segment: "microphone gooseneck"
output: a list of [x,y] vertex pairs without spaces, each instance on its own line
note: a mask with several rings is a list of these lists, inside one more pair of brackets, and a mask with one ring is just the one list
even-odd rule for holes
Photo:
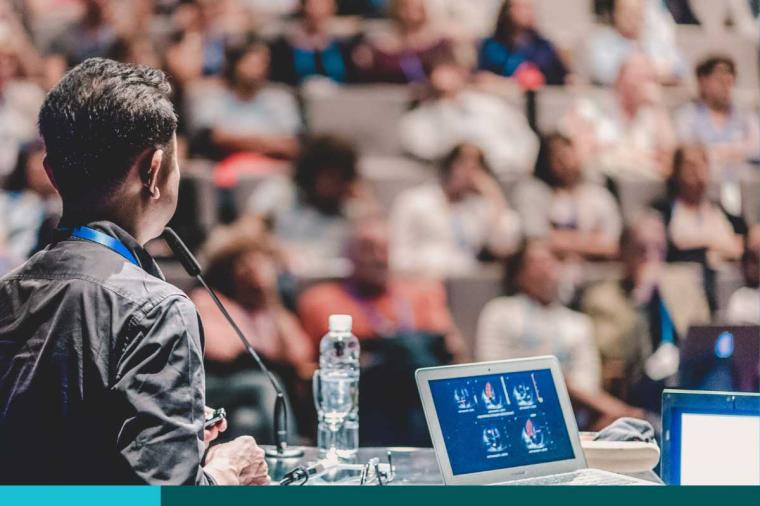
[[288,437],[287,406],[284,392],[279,382],[262,360],[260,356],[250,343],[229,313],[215,292],[206,282],[201,273],[200,265],[184,243],[171,228],[166,227],[162,236],[174,254],[188,274],[193,277],[203,286],[243,344],[248,353],[252,356],[260,369],[266,376],[276,393],[276,398],[274,410],[274,430],[275,446],[274,451],[267,451],[267,457],[274,458],[293,458],[303,455],[303,450],[299,448],[288,448]]

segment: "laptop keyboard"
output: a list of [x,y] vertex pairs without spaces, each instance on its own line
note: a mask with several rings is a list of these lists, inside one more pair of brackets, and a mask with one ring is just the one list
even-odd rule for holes
[[543,477],[522,480],[506,483],[508,485],[526,485],[549,486],[559,485],[578,486],[610,486],[633,485],[647,485],[645,481],[611,473],[597,471],[592,469],[583,469],[575,472]]

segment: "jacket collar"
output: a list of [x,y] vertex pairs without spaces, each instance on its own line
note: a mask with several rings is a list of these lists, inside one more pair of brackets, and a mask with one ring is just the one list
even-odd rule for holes
[[[133,236],[116,224],[109,221],[104,220],[87,223],[85,226],[106,234],[120,241],[126,248],[130,250],[139,263],[140,267],[148,273],[162,280],[166,280],[154,258],[141,246]],[[58,240],[65,240],[70,234],[72,229],[58,229]]]

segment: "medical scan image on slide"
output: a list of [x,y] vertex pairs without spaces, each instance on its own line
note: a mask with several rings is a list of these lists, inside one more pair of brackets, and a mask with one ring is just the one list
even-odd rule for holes
[[550,370],[546,369],[505,374],[434,380],[429,383],[453,475],[459,475],[575,458]]

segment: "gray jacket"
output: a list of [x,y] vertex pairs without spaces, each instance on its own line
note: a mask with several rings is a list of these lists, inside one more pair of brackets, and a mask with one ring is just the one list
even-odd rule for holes
[[101,244],[62,235],[57,242],[35,255],[21,267],[0,280],[0,483],[98,483],[209,484],[209,479],[200,466],[203,458],[204,383],[202,327],[194,306],[184,293],[166,282],[154,261],[127,232],[110,222],[97,222],[88,225],[121,241],[137,258],[140,268]]

